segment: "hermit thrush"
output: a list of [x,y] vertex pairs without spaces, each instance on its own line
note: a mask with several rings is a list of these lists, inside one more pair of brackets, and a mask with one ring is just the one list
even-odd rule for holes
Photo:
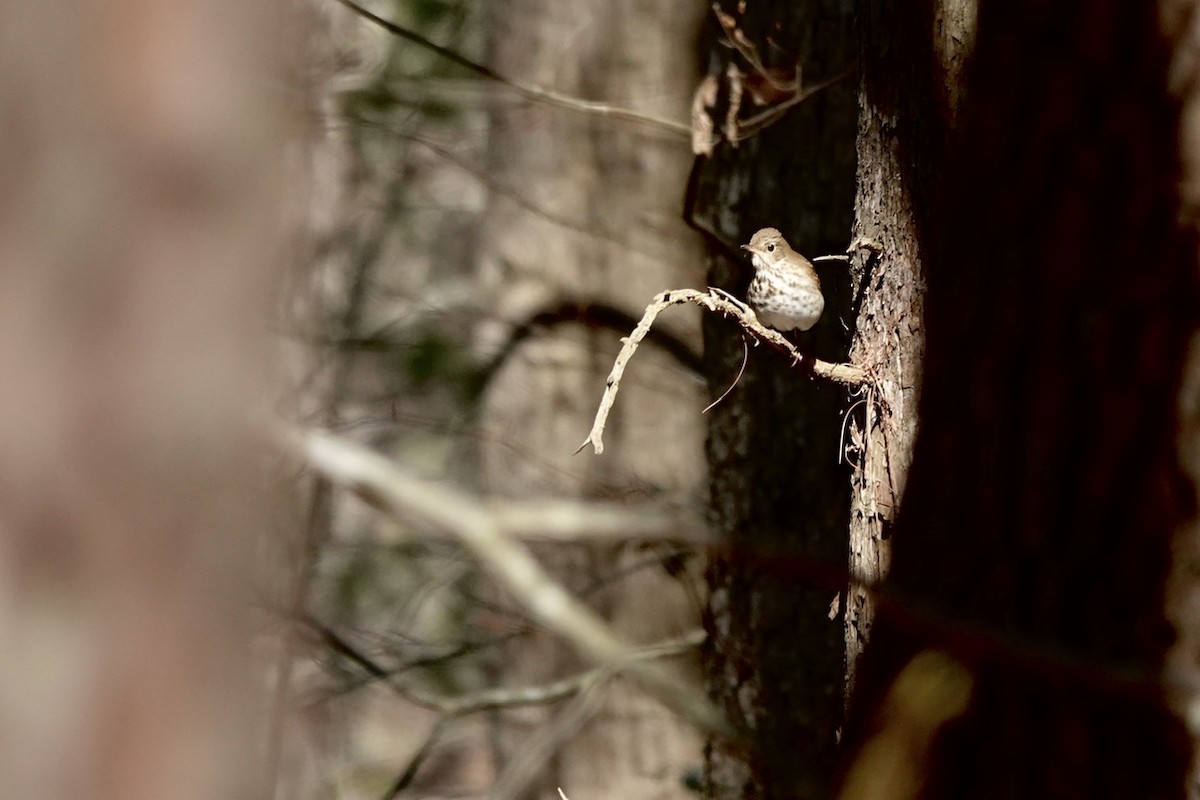
[[755,233],[748,244],[741,247],[751,253],[755,273],[746,298],[763,323],[783,332],[798,328],[804,332],[813,327],[823,313],[824,301],[818,277],[810,261],[790,247],[777,228],[764,228]]

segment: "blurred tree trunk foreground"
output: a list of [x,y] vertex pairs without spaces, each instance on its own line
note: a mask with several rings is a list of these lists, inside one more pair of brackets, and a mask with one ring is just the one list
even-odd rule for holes
[[284,235],[287,184],[281,144],[291,136],[275,84],[300,23],[276,3],[123,2],[54,4],[20,1],[0,6],[0,375],[0,675],[0,795],[25,798],[223,798],[252,796],[255,721],[247,619],[254,543],[271,524],[258,435],[246,423],[266,416],[271,381],[263,342]]
[[[868,628],[871,641],[855,682],[842,785],[846,797],[1182,797],[1187,737],[1165,707],[1158,677],[1170,636],[1162,609],[1170,536],[1193,510],[1175,455],[1176,405],[1186,343],[1195,323],[1195,252],[1178,226],[1177,113],[1167,91],[1168,48],[1152,5],[1131,0],[1101,4],[982,3],[976,22],[969,3],[900,4],[876,0],[861,8],[856,233],[879,243],[879,259],[859,259],[845,288],[827,278],[833,310],[802,345],[819,358],[838,358],[838,308],[854,311],[852,360],[875,369],[877,393],[851,421],[854,475],[847,481],[820,431],[840,429],[839,412],[854,402],[785,369],[777,378],[769,354],[754,352],[743,384],[712,419],[709,449],[715,511],[727,546],[712,570],[710,680],[713,693],[750,733],[751,748],[713,748],[708,792],[721,796],[826,796],[830,790],[840,695],[831,633],[843,623],[817,617],[821,589],[828,612],[830,565],[845,564],[872,581],[888,566],[881,540],[895,541],[894,562],[872,610],[853,590],[846,627],[850,666]],[[835,130],[838,87],[798,108],[785,121],[734,151],[723,144],[693,182],[693,216],[714,238],[737,243],[761,225],[779,226],[809,256],[842,249],[850,226],[816,233],[816,218],[836,227],[850,209],[843,189],[809,212],[801,199],[843,162],[811,141],[810,112]],[[753,41],[800,42],[808,82],[841,68],[820,21],[836,3],[759,6],[738,21]],[[732,328],[716,319],[705,323],[712,385],[723,389],[742,352]],[[828,476],[853,484],[850,557],[833,532],[836,504],[846,500]],[[738,272],[720,256],[712,261],[712,284],[737,289]],[[904,484],[919,401],[921,429]],[[729,51],[714,35],[709,51],[717,64]],[[975,53],[968,80],[962,64],[974,35]],[[903,490],[905,508],[894,526],[895,501]]]

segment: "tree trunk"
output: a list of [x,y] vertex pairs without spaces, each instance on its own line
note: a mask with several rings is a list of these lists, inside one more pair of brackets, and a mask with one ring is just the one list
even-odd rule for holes
[[862,75],[859,100],[858,162],[855,237],[875,250],[872,258],[862,251],[853,263],[853,284],[857,288],[855,330],[851,362],[870,367],[875,382],[850,415],[848,457],[854,465],[850,535],[850,570],[856,581],[849,587],[846,614],[847,690],[852,690],[858,660],[869,637],[875,607],[867,588],[886,577],[890,561],[890,538],[904,490],[918,424],[917,407],[924,353],[922,244],[917,226],[932,204],[935,179],[944,163],[944,140],[955,126],[964,91],[963,72],[974,36],[975,0],[936,0],[927,6],[906,5],[901,12],[890,2],[868,2],[861,17]]
[[[735,390],[710,413],[708,455],[716,530],[725,544],[710,566],[709,651],[708,671],[712,693],[748,736],[750,747],[715,745],[709,761],[709,792],[720,797],[814,797],[826,793],[841,714],[844,658],[840,615],[830,615],[845,569],[849,498],[848,468],[839,459],[840,419],[848,403],[844,389],[814,381],[766,348],[749,349],[747,367]],[[778,227],[795,248],[810,257],[843,251],[848,243],[853,201],[855,101],[854,80],[847,79],[805,101],[773,126],[733,148],[727,141],[696,166],[691,193],[692,222],[710,235],[714,248],[708,282],[742,296],[750,280],[749,263],[732,261],[723,255],[760,227]],[[853,3],[752,3],[742,16],[727,2],[725,9],[775,74],[790,79],[800,66],[807,86],[854,68]],[[822,321],[799,339],[801,349],[824,360],[842,361],[848,353],[851,294],[846,266],[820,267],[827,304]],[[736,327],[711,315],[705,318],[706,367],[711,396],[718,397],[737,377],[745,351]],[[727,76],[731,59],[744,72],[746,85],[770,82],[725,44],[714,23],[706,38],[711,76]],[[731,83],[724,77],[724,97],[714,116],[722,120]]]
[[1177,116],[1167,96],[1167,49],[1158,32],[1153,4],[1021,2],[983,4],[963,120],[936,202],[917,216],[916,232],[927,267],[927,355],[920,404],[921,429],[895,540],[894,557],[856,695],[855,758],[846,781],[847,797],[883,796],[966,797],[1181,797],[1186,759],[1184,731],[1164,708],[1158,675],[1170,637],[1162,609],[1169,536],[1192,508],[1175,460],[1175,406],[1187,336],[1195,325],[1195,250],[1177,229]]
[[[248,624],[254,552],[272,526],[258,424],[273,402],[263,336],[270,317],[290,185],[282,156],[296,143],[283,123],[281,65],[294,57],[300,14],[289,18],[282,3],[82,2],[67,6],[17,0],[0,7],[0,265],[0,675],[0,796],[33,799],[209,800],[255,796],[252,753],[261,742]],[[270,29],[274,38],[266,45],[254,33]]]

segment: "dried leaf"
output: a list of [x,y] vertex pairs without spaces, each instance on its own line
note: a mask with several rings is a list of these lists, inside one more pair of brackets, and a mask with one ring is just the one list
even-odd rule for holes
[[711,156],[717,140],[710,111],[716,103],[719,85],[716,75],[708,74],[701,82],[694,93],[691,111],[692,137],[692,150],[695,155]]

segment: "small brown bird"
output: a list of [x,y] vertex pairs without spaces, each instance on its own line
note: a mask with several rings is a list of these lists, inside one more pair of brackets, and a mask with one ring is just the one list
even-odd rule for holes
[[792,248],[776,228],[764,228],[754,234],[748,244],[741,247],[751,253],[755,274],[748,291],[747,300],[763,323],[781,331],[796,329],[807,331],[815,325],[823,312],[824,301],[818,277],[811,262]]

